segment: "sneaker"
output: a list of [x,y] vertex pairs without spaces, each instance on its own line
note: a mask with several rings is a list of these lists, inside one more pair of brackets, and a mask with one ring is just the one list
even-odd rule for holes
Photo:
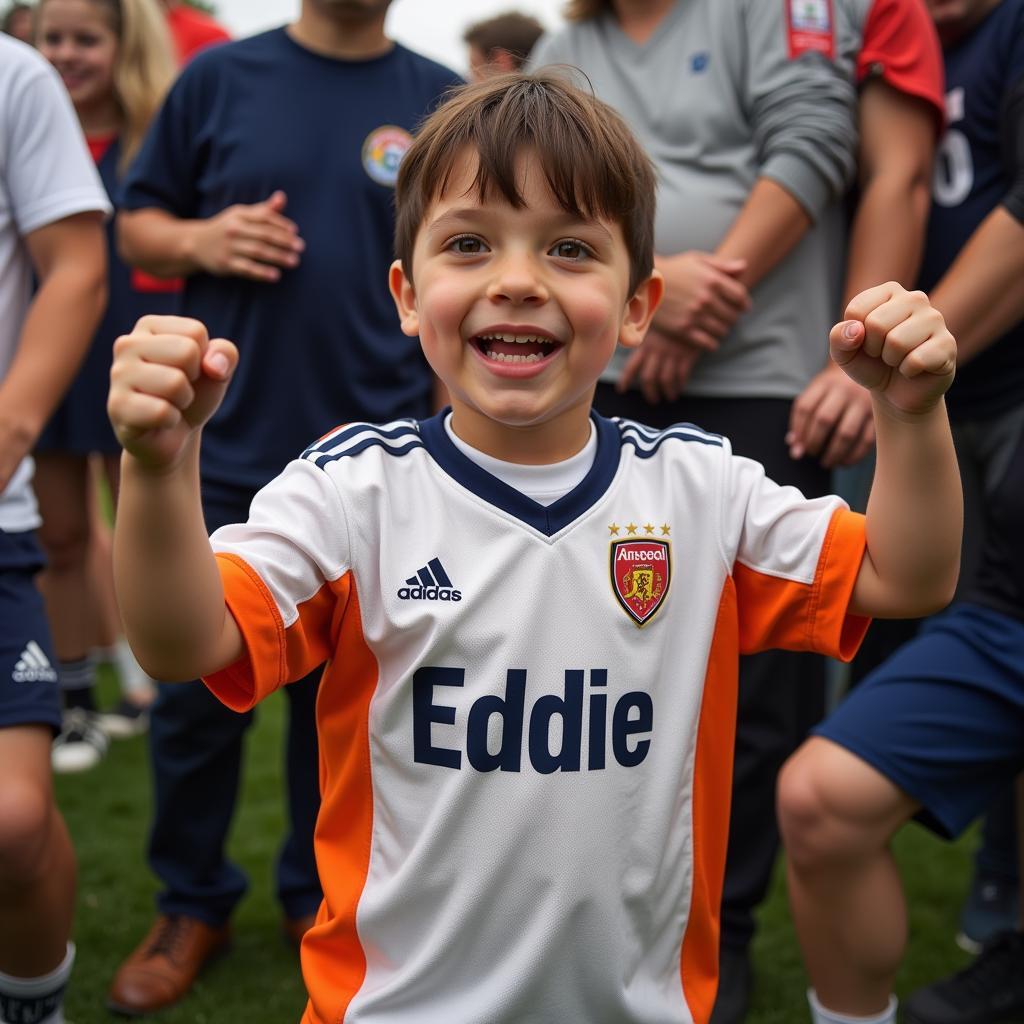
[[1001,933],[984,947],[977,959],[966,968],[950,977],[914,992],[904,1005],[905,1024],[1016,1024],[1024,1019],[1024,933],[1015,931]]
[[143,705],[123,696],[114,708],[96,713],[94,719],[96,724],[109,739],[122,739],[142,735],[147,731],[149,722],[149,705]]
[[61,733],[54,739],[51,750],[52,770],[57,773],[71,773],[91,770],[102,760],[108,749],[108,738],[95,723],[93,714],[81,708],[70,708],[63,712]]
[[986,943],[1000,932],[1012,930],[1016,927],[1018,916],[1018,883],[994,877],[976,874],[972,881],[971,888],[963,907],[960,918],[960,929],[956,938],[957,944],[967,952],[978,955]]

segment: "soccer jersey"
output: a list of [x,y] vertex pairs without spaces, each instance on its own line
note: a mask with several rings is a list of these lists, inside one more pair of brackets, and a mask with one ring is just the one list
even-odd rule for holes
[[305,1024],[486,1024],[565,1021],[592,1024],[707,1022],[716,990],[719,908],[728,824],[738,654],[779,646],[851,657],[867,623],[846,610],[864,551],[863,521],[835,498],[811,500],[767,480],[759,464],[732,455],[727,441],[686,424],[663,431],[596,417],[597,455],[583,482],[548,507],[532,501],[481,469],[454,445],[438,418],[344,427],[323,438],[255,497],[248,523],[222,528],[212,537],[230,609],[243,633],[248,655],[206,681],[225,704],[241,711],[327,659],[317,707],[323,802],[315,838],[325,903],[301,950],[309,998]]
[[[931,211],[919,286],[928,292],[942,278],[981,223],[1010,193],[1016,172],[1013,148],[1017,125],[1004,121],[1012,95],[1024,84],[1024,0],[1002,0],[970,34],[945,50],[947,129],[937,154]],[[951,419],[985,419],[1008,411],[1024,403],[1024,319],[956,372],[958,376],[946,397]]]

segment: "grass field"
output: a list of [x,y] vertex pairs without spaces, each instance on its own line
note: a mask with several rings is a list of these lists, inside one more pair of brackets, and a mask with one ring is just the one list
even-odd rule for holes
[[[152,923],[154,883],[144,863],[144,841],[149,818],[150,780],[144,739],[116,742],[104,763],[90,774],[58,778],[57,795],[70,827],[79,857],[79,902],[76,926],[78,957],[65,1011],[74,1024],[114,1021],[104,1006],[106,988],[119,963]],[[305,1000],[295,954],[284,945],[279,933],[279,913],[272,897],[272,866],[282,828],[280,771],[283,698],[275,696],[262,709],[249,737],[243,797],[231,840],[231,854],[250,876],[252,889],[236,915],[234,944],[230,954],[209,968],[189,999],[156,1017],[160,1024],[297,1023]],[[959,905],[967,880],[972,839],[950,846],[911,826],[900,836],[897,850],[911,898],[911,946],[898,986],[901,994],[967,962],[952,942]],[[755,952],[757,992],[748,1024],[800,1024],[807,1020],[804,977],[789,918],[779,877],[763,910]],[[109,678],[103,684],[107,701],[113,700]]]

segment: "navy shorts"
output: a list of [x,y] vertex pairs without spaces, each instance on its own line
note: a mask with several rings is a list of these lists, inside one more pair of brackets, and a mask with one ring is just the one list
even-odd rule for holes
[[917,820],[946,839],[957,836],[982,813],[1024,766],[1024,622],[979,605],[960,603],[928,621],[918,635],[869,675],[814,732],[840,745],[866,761],[922,805]]
[[0,728],[32,724],[49,725],[55,733],[60,731],[61,717],[56,662],[43,600],[35,584],[35,576],[44,565],[44,556],[32,532],[6,533],[0,530]]

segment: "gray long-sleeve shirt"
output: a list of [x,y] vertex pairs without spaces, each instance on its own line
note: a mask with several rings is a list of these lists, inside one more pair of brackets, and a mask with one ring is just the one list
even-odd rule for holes
[[[851,76],[858,35],[841,10],[831,28],[834,61],[815,52],[791,57],[790,19],[798,16],[799,0],[679,0],[647,42],[639,45],[624,34],[610,13],[545,36],[533,51],[531,67],[563,63],[583,70],[596,95],[620,111],[650,154],[659,173],[656,250],[665,256],[691,249],[714,251],[737,216],[759,177],[770,178],[792,194],[815,222],[796,248],[753,288],[753,309],[742,317],[715,353],[701,356],[686,392],[692,395],[794,397],[824,365],[843,253],[825,222],[837,216],[837,202],[853,178],[856,146],[856,95]],[[605,376],[615,380],[625,356],[622,352]]]

